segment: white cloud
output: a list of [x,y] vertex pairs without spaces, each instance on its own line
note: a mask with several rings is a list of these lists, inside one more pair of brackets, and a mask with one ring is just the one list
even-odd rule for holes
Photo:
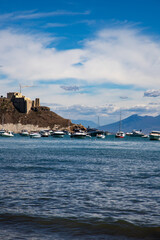
[[[148,88],[152,88],[155,86],[160,89],[160,83],[159,79],[160,73],[160,43],[155,41],[151,38],[133,29],[106,29],[98,33],[93,39],[85,40],[81,49],[73,49],[60,51],[55,48],[49,48],[48,45],[56,39],[43,35],[37,35],[21,33],[11,30],[0,30],[0,63],[3,67],[0,68],[0,73],[7,76],[5,84],[0,81],[0,87],[7,92],[11,87],[10,83],[14,81],[19,82],[24,85],[36,85],[39,87],[32,89],[25,89],[24,92],[29,93],[29,97],[34,98],[37,93],[42,102],[46,102],[46,95],[48,103],[60,104],[68,107],[74,104],[78,106],[86,106],[86,108],[78,108],[77,118],[82,113],[87,116],[93,111],[93,116],[98,113],[104,116],[105,115],[114,113],[124,106],[132,112],[140,112],[139,107],[134,108],[143,102],[142,111],[151,112],[151,108],[157,113],[157,108],[152,105],[148,109],[148,99],[143,97],[144,91],[136,91],[136,88],[125,89],[121,88],[111,89],[106,89],[103,85],[108,84],[129,85],[137,87]],[[83,93],[83,97],[79,94],[67,95],[67,91],[64,91],[60,86],[66,86],[65,79],[68,83],[80,87],[85,85],[89,86],[93,84],[98,86],[96,91],[92,94]],[[95,107],[93,106],[104,106],[104,102],[113,107],[107,108]],[[124,102],[120,100],[120,96],[130,96]],[[58,85],[49,85],[47,81],[56,81]],[[46,81],[46,85],[38,86],[40,80]],[[70,79],[74,79],[74,83],[70,83]],[[101,90],[98,88],[102,84]]]
[[7,21],[20,20],[26,20],[35,19],[51,17],[56,16],[63,16],[67,15],[68,16],[85,15],[89,15],[90,13],[90,11],[78,12],[62,10],[60,10],[49,12],[37,12],[34,10],[29,10],[31,11],[14,12],[9,13],[0,15],[0,19],[4,21],[9,20]]
[[144,87],[145,88],[155,85],[160,87],[160,83],[159,79],[160,73],[160,44],[155,42],[148,37],[143,35],[132,29],[121,29],[112,30],[111,29],[102,31],[92,40],[85,40],[83,49],[75,49],[59,51],[54,48],[47,48],[46,44],[53,39],[43,37],[43,35],[38,37],[33,35],[16,33],[8,30],[4,31],[0,31],[0,62],[4,67],[3,69],[4,73],[14,79],[22,80],[35,81],[42,79],[46,80],[51,79],[60,79],[71,78],[80,79],[90,83],[105,83],[107,82],[119,84],[127,84]]

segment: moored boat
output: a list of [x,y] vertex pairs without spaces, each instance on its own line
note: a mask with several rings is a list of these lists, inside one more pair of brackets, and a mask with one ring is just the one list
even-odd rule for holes
[[3,137],[14,137],[13,132],[9,131],[6,131],[0,135]]
[[103,134],[98,134],[97,133],[96,138],[99,138],[104,139],[105,137],[105,135]]
[[76,130],[75,132],[71,134],[71,138],[75,138],[82,139],[86,138],[86,134],[87,136],[86,132],[85,132],[81,130]]
[[118,138],[124,138],[125,137],[125,133],[121,131],[120,131],[116,133],[115,137]]
[[3,129],[2,129],[0,131],[0,136],[3,136],[1,135],[7,131]]
[[146,135],[141,131],[143,130],[133,130],[130,134],[129,136],[134,137],[143,137]]
[[29,136],[29,132],[26,130],[22,130],[20,133],[21,136]]
[[160,138],[160,131],[152,131],[149,135],[150,140],[158,140],[159,142]]
[[41,134],[37,132],[31,132],[30,135],[31,138],[40,138],[41,136]]
[[46,131],[42,131],[40,133],[42,138],[43,137],[49,137],[50,135],[50,133]]
[[54,131],[52,134],[53,137],[62,138],[64,137],[65,133],[62,131],[56,130],[58,131]]
[[121,111],[120,113],[120,117],[119,126],[119,130],[115,135],[116,138],[124,138],[125,137],[125,133],[122,131],[121,130],[122,121],[121,118]]

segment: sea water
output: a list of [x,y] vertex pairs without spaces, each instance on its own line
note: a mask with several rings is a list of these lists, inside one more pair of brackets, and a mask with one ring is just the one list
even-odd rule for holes
[[117,139],[112,136],[108,136],[104,139],[89,138],[87,139],[74,139],[66,136],[62,139],[58,139],[51,137],[47,138],[33,139],[26,137],[17,136],[10,138],[0,138],[0,239],[6,240],[11,239],[38,240],[43,239],[47,240],[52,239],[65,240],[72,239],[76,240],[89,239],[125,240],[132,239],[160,239],[160,142],[147,139],[127,137],[123,139]]

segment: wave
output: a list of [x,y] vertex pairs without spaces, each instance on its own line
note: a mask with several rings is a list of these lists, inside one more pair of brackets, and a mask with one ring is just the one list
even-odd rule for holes
[[112,219],[101,220],[97,219],[79,219],[75,218],[55,217],[44,217],[14,214],[0,214],[0,226],[5,226],[5,225],[14,227],[19,228],[35,229],[39,230],[40,229],[46,231],[52,232],[56,232],[68,234],[72,237],[80,236],[85,239],[85,236],[94,236],[94,239],[97,235],[97,240],[101,236],[109,235],[114,237],[123,236],[128,238],[137,239],[156,240],[160,239],[160,226],[139,226],[129,222],[122,220],[113,221]]

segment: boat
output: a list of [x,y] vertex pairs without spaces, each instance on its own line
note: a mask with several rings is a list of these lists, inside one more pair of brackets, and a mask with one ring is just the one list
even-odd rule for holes
[[75,130],[71,135],[70,137],[73,138],[83,139],[86,138],[86,134],[87,136],[86,132],[85,132],[81,130]]
[[45,131],[41,131],[40,133],[41,137],[49,137],[50,135],[50,133],[49,132],[44,130]]
[[133,130],[130,134],[129,136],[134,137],[143,137],[146,135],[141,131],[143,130]]
[[64,137],[65,133],[62,131],[56,130],[58,131],[54,131],[52,134],[53,137],[62,138]]
[[160,140],[160,131],[152,131],[149,135],[150,140]]
[[104,134],[104,131],[96,129],[97,128],[92,128],[88,127],[87,130],[87,134],[88,134],[93,137],[95,137],[99,134]]
[[118,131],[115,136],[117,138],[124,138],[125,137],[125,133],[121,131]]
[[20,133],[21,136],[29,136],[29,132],[26,130],[22,130]]
[[40,138],[41,136],[41,134],[37,132],[31,132],[30,135],[31,138]]
[[4,137],[14,137],[13,132],[10,131],[6,131],[2,133],[1,136]]
[[120,113],[120,117],[119,126],[119,130],[116,134],[115,137],[118,138],[124,138],[125,137],[125,133],[122,131],[121,130],[121,124],[122,126],[121,121],[121,111]]
[[98,134],[97,133],[96,138],[99,138],[104,139],[105,137],[105,135],[103,134]]
[[0,131],[0,136],[3,136],[1,135],[7,131],[3,129],[2,129]]

